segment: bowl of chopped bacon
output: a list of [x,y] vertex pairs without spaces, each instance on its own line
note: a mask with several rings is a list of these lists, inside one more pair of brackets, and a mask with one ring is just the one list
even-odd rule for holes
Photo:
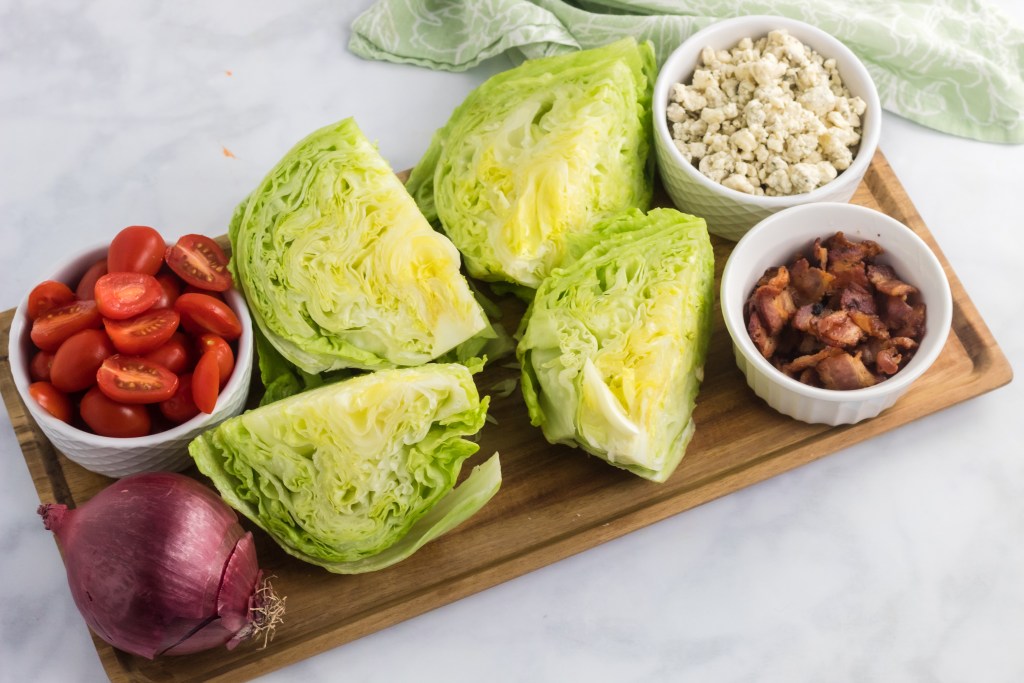
[[737,362],[754,392],[777,411],[807,423],[850,424],[871,418],[892,406],[933,363],[946,343],[952,319],[952,301],[948,280],[935,254],[910,228],[883,213],[852,204],[818,203],[789,208],[762,220],[739,241],[727,261],[721,281],[720,303]]

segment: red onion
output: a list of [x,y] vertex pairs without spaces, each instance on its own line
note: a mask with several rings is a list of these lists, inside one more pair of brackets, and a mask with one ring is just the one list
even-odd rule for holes
[[158,655],[188,654],[227,644],[229,650],[246,638],[261,636],[265,642],[283,613],[283,601],[275,596],[258,568],[252,534],[243,530],[233,510],[214,492],[187,476],[164,472],[133,475],[113,483],[77,509],[54,503],[38,507],[46,528],[54,532],[62,546],[72,597],[87,623],[104,641],[122,650],[152,659]]

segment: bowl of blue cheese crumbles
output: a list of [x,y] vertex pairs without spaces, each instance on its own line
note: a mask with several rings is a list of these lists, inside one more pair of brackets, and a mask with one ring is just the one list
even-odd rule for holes
[[853,196],[877,148],[881,116],[877,91],[863,63],[841,42],[812,25],[783,17],[755,16],[724,20],[694,34],[667,58],[658,76],[653,101],[655,138],[659,169],[666,191],[679,209],[705,217],[711,232],[736,241],[757,222],[783,208],[818,201],[847,201]]

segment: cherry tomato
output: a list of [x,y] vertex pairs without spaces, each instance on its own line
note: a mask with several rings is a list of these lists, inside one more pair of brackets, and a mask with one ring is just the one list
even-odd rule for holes
[[159,364],[176,374],[180,374],[191,367],[193,355],[190,351],[190,345],[185,335],[180,332],[175,332],[167,342],[158,348],[143,355],[145,359]]
[[163,239],[155,229],[147,226],[129,226],[120,231],[111,242],[108,253],[108,272],[129,272],[156,275],[162,264],[166,245]]
[[192,376],[192,397],[199,410],[208,414],[213,414],[219,394],[219,370],[217,356],[213,353],[204,353],[198,362]]
[[75,294],[79,300],[92,300],[95,298],[94,289],[96,282],[100,277],[108,272],[107,265],[107,259],[102,259],[94,264],[87,270],[78,283]]
[[170,308],[181,293],[181,281],[177,276],[171,273],[160,273],[155,276],[162,289],[162,295],[153,306],[153,308]]
[[113,344],[103,330],[89,329],[78,332],[67,339],[56,352],[51,369],[51,381],[57,389],[69,393],[85,390],[95,384],[97,372],[104,360],[116,353]]
[[97,279],[95,287],[95,300],[100,312],[103,317],[115,320],[122,320],[136,316],[153,307],[163,294],[163,290],[159,283],[152,275],[128,272],[111,272]]
[[82,398],[79,408],[82,419],[96,434],[109,437],[126,438],[144,436],[150,432],[151,420],[146,405],[131,405],[117,402],[110,399],[97,387],[93,387]]
[[33,356],[30,362],[29,369],[30,378],[36,381],[50,381],[51,368],[54,358],[54,353],[46,351],[37,351]]
[[30,384],[29,389],[30,396],[46,411],[54,417],[66,423],[70,422],[72,415],[72,404],[66,395],[57,389],[50,382],[40,381]]
[[208,353],[214,353],[217,357],[219,373],[219,385],[222,390],[229,379],[234,367],[234,354],[229,344],[222,338],[216,335],[210,334],[204,334],[200,338],[198,343],[201,355]]
[[33,342],[38,348],[48,351],[56,351],[61,344],[72,335],[82,330],[101,326],[101,316],[94,301],[77,301],[47,312],[36,319],[33,323],[30,335]]
[[204,330],[219,336],[227,340],[237,339],[241,334],[242,328],[240,321],[232,309],[224,302],[207,294],[189,293],[179,297],[175,303],[174,309],[183,317]]
[[75,301],[75,295],[67,285],[57,281],[47,280],[36,286],[29,294],[26,312],[30,320],[34,320],[46,312],[69,304]]
[[203,235],[190,234],[180,238],[175,245],[167,249],[165,259],[170,268],[187,283],[205,290],[225,291],[232,286],[232,279],[227,267],[228,259],[218,244],[210,238]]
[[203,289],[190,285],[186,285],[182,291],[182,293],[201,293],[212,297],[222,301],[224,300],[222,293]]
[[141,357],[116,354],[104,360],[96,374],[96,378],[99,389],[109,398],[122,403],[135,404],[157,403],[169,399],[178,388],[178,377],[162,366]]
[[154,350],[166,343],[178,328],[179,314],[172,309],[152,309],[132,318],[123,321],[103,319],[103,324],[115,347],[121,354],[140,355]]
[[165,418],[176,424],[180,424],[196,416],[200,412],[192,396],[192,373],[186,373],[179,376],[178,389],[172,397],[160,403],[158,408]]

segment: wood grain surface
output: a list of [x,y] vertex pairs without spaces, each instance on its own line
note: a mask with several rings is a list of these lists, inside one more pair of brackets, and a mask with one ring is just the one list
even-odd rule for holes
[[[261,566],[288,601],[285,621],[266,650],[250,645],[152,661],[127,655],[94,638],[99,655],[111,681],[242,681],[303,659],[508,580],[808,462],[1006,384],[1013,375],[1007,361],[882,154],[878,152],[852,202],[883,211],[908,225],[929,244],[945,268],[955,301],[952,331],[940,358],[897,404],[877,417],[857,425],[836,427],[803,424],[772,411],[748,389],[732,358],[731,342],[718,312],[696,412],[697,431],[679,468],[665,484],[650,483],[575,449],[547,444],[539,430],[531,427],[519,390],[504,398],[492,397],[491,414],[498,422],[483,429],[480,453],[467,463],[464,473],[495,451],[500,451],[504,480],[501,490],[478,515],[400,564],[375,573],[342,577],[287,556],[261,531],[242,521],[255,532]],[[52,448],[26,411],[14,387],[6,351],[13,310],[0,314],[0,388],[40,500],[78,506],[112,481],[73,464]],[[499,381],[518,376],[518,371],[498,363],[476,377],[482,394],[491,393]],[[503,301],[505,328],[514,332],[522,308],[515,301]],[[715,239],[716,277],[720,275],[733,243]]]

